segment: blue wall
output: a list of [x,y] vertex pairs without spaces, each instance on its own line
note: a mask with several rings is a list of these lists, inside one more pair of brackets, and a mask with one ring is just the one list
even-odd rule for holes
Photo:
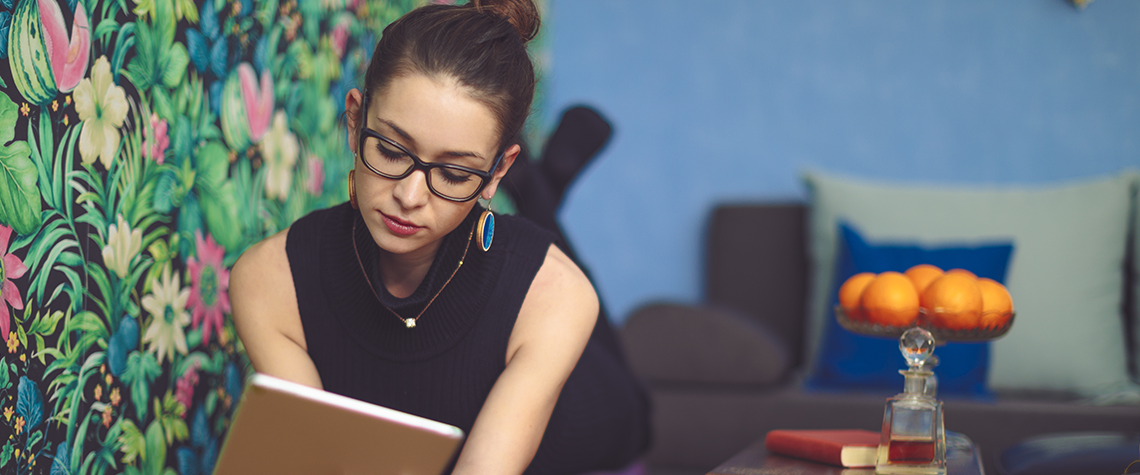
[[614,122],[616,134],[608,148],[574,185],[560,216],[616,321],[623,321],[635,307],[653,298],[695,303],[701,299],[701,244],[707,214],[716,202],[752,199],[803,199],[799,172],[811,168],[880,179],[973,184],[1037,183],[1110,173],[1140,162],[1140,0],[1097,0],[1082,12],[1064,0],[1003,1],[967,0],[717,1],[550,0],[551,62],[547,103],[548,122],[565,106],[582,102],[595,106]]

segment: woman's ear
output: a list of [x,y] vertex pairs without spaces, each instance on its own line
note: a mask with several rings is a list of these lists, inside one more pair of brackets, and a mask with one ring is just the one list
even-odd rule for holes
[[520,153],[522,148],[517,144],[514,144],[505,151],[502,159],[498,167],[495,171],[490,182],[481,193],[481,197],[489,201],[494,195],[501,180],[506,174]]
[[345,115],[348,132],[348,143],[349,149],[355,153],[357,148],[358,140],[358,132],[363,111],[361,110],[362,102],[362,94],[358,89],[353,88],[346,94],[345,101]]

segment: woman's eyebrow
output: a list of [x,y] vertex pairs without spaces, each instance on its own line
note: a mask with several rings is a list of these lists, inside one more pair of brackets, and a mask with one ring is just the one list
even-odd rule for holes
[[408,142],[414,144],[415,140],[405,131],[399,127],[394,123],[388,120],[380,118],[377,118],[377,120],[386,125]]
[[484,160],[484,158],[480,155],[478,153],[466,151],[448,151],[443,153],[450,157],[472,157],[476,158],[480,160]]

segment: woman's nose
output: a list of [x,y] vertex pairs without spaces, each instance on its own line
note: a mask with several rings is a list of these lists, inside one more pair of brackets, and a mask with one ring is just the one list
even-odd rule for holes
[[411,174],[397,181],[395,191],[395,197],[404,208],[416,208],[424,205],[428,201],[431,192],[427,184],[427,179],[425,171],[421,170],[415,170]]

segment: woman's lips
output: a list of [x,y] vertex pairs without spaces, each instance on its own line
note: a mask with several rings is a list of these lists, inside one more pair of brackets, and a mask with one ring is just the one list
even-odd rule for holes
[[419,231],[420,227],[385,214],[381,213],[385,224],[392,233],[401,236],[409,236],[414,234]]

